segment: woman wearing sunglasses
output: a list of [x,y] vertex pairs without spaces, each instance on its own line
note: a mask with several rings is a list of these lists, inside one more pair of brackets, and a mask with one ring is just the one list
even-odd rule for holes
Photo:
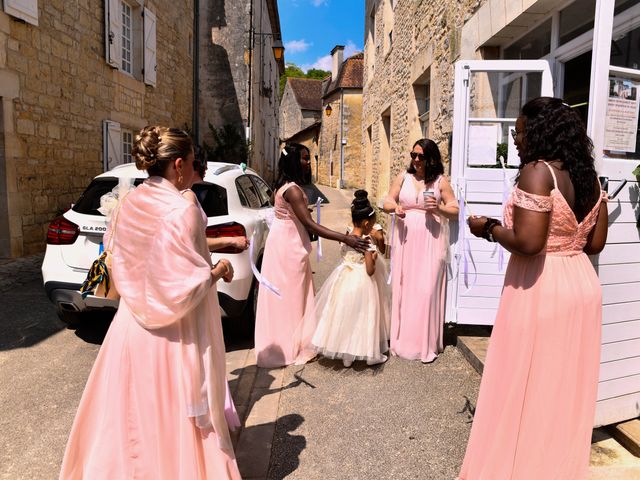
[[448,244],[448,219],[456,219],[458,214],[458,203],[448,180],[443,176],[444,170],[438,146],[430,138],[416,141],[410,154],[411,161],[406,171],[397,176],[384,202],[383,210],[396,215],[396,233],[392,248],[392,287],[391,352],[400,357],[411,360],[420,360],[425,363],[433,361],[443,349],[442,332],[443,332],[446,252]]

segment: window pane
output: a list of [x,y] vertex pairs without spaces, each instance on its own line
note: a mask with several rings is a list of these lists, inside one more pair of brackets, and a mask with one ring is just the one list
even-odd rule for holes
[[248,203],[248,208],[260,208],[263,203],[258,192],[256,188],[249,178],[245,175],[237,178],[235,182],[240,193],[241,190]]
[[619,35],[614,34],[612,39],[610,64],[614,66],[636,69],[640,69],[640,27]]
[[504,50],[504,59],[538,59],[550,54],[551,26],[551,19],[549,19]]
[[540,96],[541,92],[542,76],[541,72],[517,73],[491,72],[472,72],[470,79],[470,116],[477,118],[516,118],[519,114],[521,107],[529,100]]
[[560,12],[560,35],[559,44],[562,45],[577,37],[583,33],[592,29],[594,25],[595,10],[596,0],[577,0]]

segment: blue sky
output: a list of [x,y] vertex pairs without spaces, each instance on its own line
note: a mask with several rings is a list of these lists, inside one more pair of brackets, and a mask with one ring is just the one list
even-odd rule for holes
[[310,68],[320,68],[326,70],[331,70],[330,52],[335,45],[345,45],[345,59],[357,51],[362,51],[364,39],[364,0],[278,0],[278,5],[283,41],[285,45],[285,62],[294,63],[299,66],[305,71]]

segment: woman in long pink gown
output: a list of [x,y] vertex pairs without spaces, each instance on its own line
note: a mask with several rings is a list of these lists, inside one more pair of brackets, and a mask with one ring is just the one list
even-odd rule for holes
[[301,144],[291,143],[285,146],[278,163],[278,178],[275,185],[275,216],[266,242],[261,273],[281,292],[281,298],[266,288],[260,288],[258,296],[255,333],[255,349],[258,367],[274,368],[296,363],[304,363],[316,355],[311,341],[316,325],[313,282],[309,255],[311,251],[310,232],[328,239],[340,241],[362,252],[368,245],[365,240],[333,231],[321,226],[312,220],[308,207],[308,198],[300,187],[310,175],[309,149]]
[[443,349],[443,333],[446,267],[446,255],[448,244],[448,220],[458,218],[458,204],[450,184],[443,175],[444,169],[438,147],[431,139],[421,139],[416,142],[411,153],[411,163],[408,169],[396,178],[384,203],[384,211],[396,215],[396,230],[391,252],[392,278],[391,349],[392,354],[406,359],[432,362]]
[[517,122],[515,140],[521,159],[519,180],[506,205],[503,226],[495,219],[472,217],[469,221],[471,233],[499,243],[512,253],[506,273],[504,287],[489,347],[471,434],[460,476],[460,480],[537,480],[542,479],[575,480],[586,479],[598,383],[601,321],[601,289],[598,278],[586,254],[599,253],[605,246],[607,230],[607,209],[601,193],[593,163],[592,148],[579,115],[558,99],[542,97],[525,104]]
[[105,238],[105,246],[113,234],[113,265],[110,271],[114,284],[121,296],[119,308],[106,336],[85,388],[69,438],[60,475],[61,479],[105,480],[138,478],[151,480],[240,479],[225,417],[225,355],[215,283],[220,277],[230,281],[232,273],[229,263],[224,260],[212,268],[204,234],[203,218],[199,209],[179,192],[193,183],[193,150],[190,138],[180,130],[146,126],[136,138],[132,153],[139,168],[149,170],[150,178],[121,200]]

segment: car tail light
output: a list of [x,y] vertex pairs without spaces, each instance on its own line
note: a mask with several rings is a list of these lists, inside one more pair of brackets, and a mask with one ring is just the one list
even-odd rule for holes
[[73,244],[79,235],[79,227],[74,223],[61,216],[53,220],[48,227],[47,236],[47,243],[54,245],[66,245]]
[[[206,235],[208,238],[231,237],[235,237],[246,236],[246,231],[243,225],[236,222],[232,222],[223,224],[206,227]],[[244,250],[234,247],[225,247],[213,251],[217,253],[240,253]]]

